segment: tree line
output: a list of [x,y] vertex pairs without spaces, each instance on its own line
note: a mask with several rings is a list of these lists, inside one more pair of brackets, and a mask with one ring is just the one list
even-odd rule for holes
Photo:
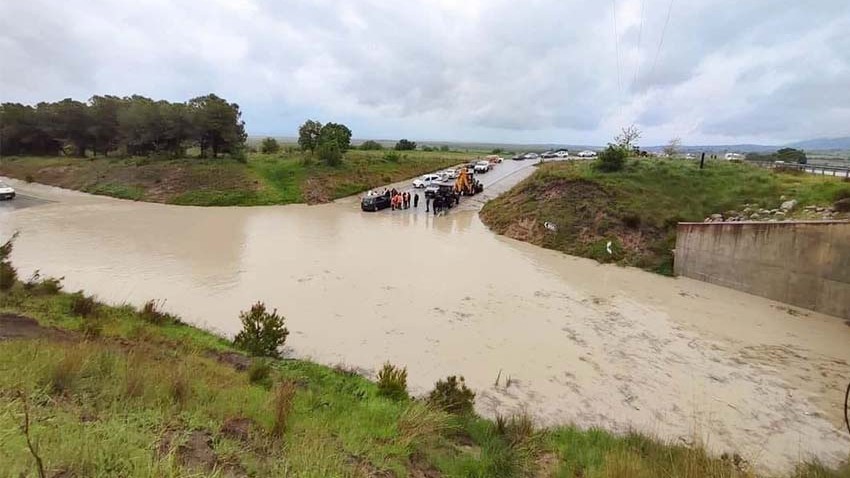
[[179,102],[157,101],[138,95],[126,97],[108,96],[94,96],[85,103],[68,98],[57,102],[41,102],[34,106],[12,103],[0,103],[0,155],[37,155],[54,156],[62,154],[83,157],[91,152],[94,156],[115,153],[134,156],[163,155],[174,157],[184,157],[188,148],[199,147],[201,157],[216,157],[220,154],[241,155],[247,137],[239,106],[213,94]]

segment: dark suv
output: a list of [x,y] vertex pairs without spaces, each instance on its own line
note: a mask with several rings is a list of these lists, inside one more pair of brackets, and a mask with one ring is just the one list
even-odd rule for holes
[[389,194],[373,196],[364,196],[361,201],[361,209],[364,211],[369,211],[376,212],[376,211],[390,207],[391,203]]

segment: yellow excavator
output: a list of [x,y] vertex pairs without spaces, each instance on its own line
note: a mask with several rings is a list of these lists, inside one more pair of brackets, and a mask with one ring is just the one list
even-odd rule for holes
[[463,168],[460,172],[454,186],[455,191],[461,195],[472,196],[483,191],[483,186],[478,180],[474,179],[473,175],[469,172],[468,168]]

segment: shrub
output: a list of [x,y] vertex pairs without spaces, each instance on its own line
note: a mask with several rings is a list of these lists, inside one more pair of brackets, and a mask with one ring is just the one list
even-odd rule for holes
[[64,277],[58,278],[42,277],[39,270],[36,270],[24,284],[24,289],[36,294],[53,295],[58,294],[62,289],[62,285],[61,283]]
[[9,260],[13,247],[14,240],[18,237],[16,233],[2,245],[0,245],[0,291],[7,291],[12,288],[17,280],[17,271],[11,264]]
[[379,395],[395,400],[403,400],[408,398],[407,387],[407,372],[406,368],[400,368],[386,362],[377,376],[377,383]]
[[339,147],[335,141],[329,140],[319,145],[318,152],[319,159],[325,163],[326,165],[335,167],[342,163],[342,153]]
[[441,145],[439,149],[440,149],[441,152],[449,152],[450,150],[449,146],[447,145]]
[[424,152],[431,152],[436,151],[436,148],[429,146],[425,145],[427,146],[422,146],[421,150]]
[[402,156],[398,153],[394,151],[391,151],[384,154],[384,160],[386,161],[395,163],[400,161]]
[[465,386],[465,382],[463,377],[450,376],[445,380],[440,380],[435,384],[435,388],[429,394],[427,401],[430,405],[450,413],[459,414],[465,414],[473,411],[475,393]]
[[31,174],[27,174],[25,177],[25,182],[30,183],[34,182],[34,178]]
[[274,154],[280,151],[280,146],[276,139],[270,137],[266,137],[262,142],[260,148],[260,152],[267,154]]
[[271,384],[269,380],[272,368],[267,360],[258,359],[252,361],[248,369],[248,374],[249,382],[253,384],[260,385],[268,387]]
[[369,141],[366,141],[361,144],[359,149],[364,150],[383,150],[384,148],[382,144],[372,140],[367,140]]
[[279,438],[285,432],[289,416],[291,412],[296,391],[296,386],[294,382],[287,380],[277,384],[273,394],[272,409],[274,420],[271,432],[272,436]]
[[94,314],[96,307],[95,297],[87,296],[81,290],[71,295],[70,314],[82,317],[89,317]]
[[609,144],[607,148],[599,154],[597,168],[604,172],[614,172],[622,170],[628,155],[628,151],[621,147]]
[[84,337],[88,339],[94,339],[101,336],[103,328],[101,323],[97,320],[91,317],[83,317],[83,319],[81,322],[80,330]]
[[641,218],[638,214],[632,213],[626,213],[622,217],[623,224],[627,227],[631,229],[639,229],[642,221]]
[[410,141],[406,139],[401,139],[395,145],[394,149],[398,151],[411,151],[416,149],[416,142]]
[[835,211],[842,212],[850,212],[850,198],[844,198],[838,200],[834,203],[834,207]]
[[140,318],[155,325],[163,325],[172,322],[176,322],[176,318],[169,314],[161,311],[162,303],[159,303],[155,300],[151,299],[145,303],[142,309],[139,313]]
[[242,329],[235,338],[234,344],[254,356],[268,356],[275,357],[279,356],[278,348],[284,345],[289,332],[284,326],[285,318],[277,314],[277,309],[268,314],[265,306],[261,301],[251,307],[250,311],[244,311],[239,315],[242,323]]

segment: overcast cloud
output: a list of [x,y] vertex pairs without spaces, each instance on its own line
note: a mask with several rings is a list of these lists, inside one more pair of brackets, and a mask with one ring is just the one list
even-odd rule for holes
[[780,143],[806,138],[850,135],[850,3],[846,0],[678,0],[528,0],[310,1],[234,0],[177,1],[7,0],[0,2],[0,100],[28,103],[71,97],[84,100],[95,94],[137,94],[177,101],[212,92],[240,104],[250,134],[292,136],[305,118],[350,124],[357,138],[397,138],[587,144],[605,144],[623,124],[635,123],[645,132],[642,144],[660,144],[677,135],[689,144],[743,142]]

